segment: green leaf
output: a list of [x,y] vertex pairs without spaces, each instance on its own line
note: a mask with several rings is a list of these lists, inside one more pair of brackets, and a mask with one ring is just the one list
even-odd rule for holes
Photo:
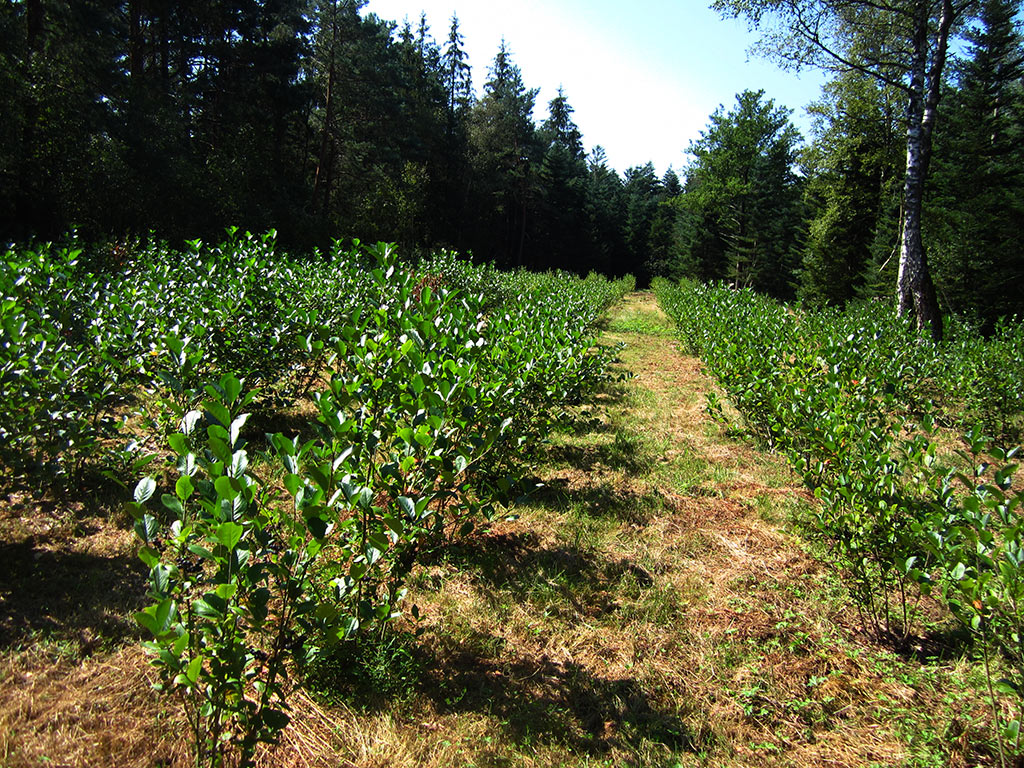
[[1012,720],[1007,724],[1003,730],[1003,735],[1005,740],[1011,743],[1016,742],[1020,732],[1021,725],[1020,720]]
[[176,481],[175,490],[177,497],[183,502],[189,498],[194,493],[194,487],[190,477],[186,475],[183,475]]
[[214,486],[219,496],[224,499],[231,500],[235,499],[239,494],[241,490],[241,486],[237,478],[225,476],[219,476],[214,482]]
[[290,456],[295,456],[296,452],[295,442],[287,438],[282,433],[274,433],[269,439],[279,457]]
[[172,571],[170,567],[161,563],[159,563],[151,569],[151,581],[153,585],[154,592],[159,595],[163,595],[168,593],[170,588],[170,582]]
[[193,607],[195,614],[204,618],[219,619],[224,617],[227,608],[226,603],[213,593],[207,593],[204,597],[199,599],[194,602]]
[[188,665],[185,672],[185,677],[193,684],[197,683],[202,667],[203,661],[203,657],[199,656],[191,660]]
[[188,551],[201,558],[212,561],[217,561],[218,559],[216,555],[212,551],[197,544],[193,544],[188,546]]
[[168,631],[173,622],[176,615],[176,607],[174,601],[170,599],[164,599],[158,603],[154,604],[135,614],[133,616],[138,623],[155,637],[159,637]]
[[296,474],[289,474],[284,477],[283,483],[290,495],[294,498],[304,486],[304,482],[300,476]]
[[399,496],[397,502],[405,514],[411,518],[415,519],[417,515],[415,502],[411,498],[404,496]]
[[184,342],[176,336],[172,335],[165,336],[164,342],[168,349],[176,356],[180,356],[184,348]]
[[174,495],[166,493],[161,495],[161,501],[164,506],[173,513],[179,519],[183,519],[185,515],[185,512],[180,500]]
[[144,543],[149,544],[155,539],[159,529],[159,522],[153,515],[145,514],[142,518],[136,521],[134,525],[134,530],[136,534]]
[[179,433],[172,433],[167,439],[170,446],[179,456],[184,455],[188,452],[188,448],[186,435]]
[[241,381],[228,372],[220,381],[220,385],[225,394],[225,398],[228,404],[232,404],[237,400],[242,388]]
[[191,638],[187,632],[182,632],[175,640],[171,647],[171,653],[179,657],[182,655],[188,646]]
[[148,567],[153,568],[159,563],[159,559],[158,552],[153,548],[149,546],[144,546],[140,548],[138,555],[139,559]]
[[233,549],[239,542],[244,532],[244,528],[236,523],[228,521],[223,523],[218,526],[215,532],[215,536],[218,542],[228,550]]
[[994,689],[1003,694],[1015,696],[1019,694],[1020,688],[1018,685],[1008,678],[1002,678],[994,683]]
[[204,401],[203,406],[209,414],[220,426],[226,430],[228,426],[231,422],[230,413],[226,407],[218,402],[210,400]]
[[150,477],[145,477],[139,481],[134,491],[134,498],[137,503],[142,504],[149,500],[152,496],[156,489],[156,483],[154,479]]
[[224,583],[217,585],[214,592],[217,596],[217,597],[226,602],[230,600],[236,593],[239,586],[235,583]]

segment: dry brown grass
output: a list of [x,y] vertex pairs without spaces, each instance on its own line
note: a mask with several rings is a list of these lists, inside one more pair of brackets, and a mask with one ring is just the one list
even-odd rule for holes
[[[703,392],[710,386],[697,361],[679,354],[649,293],[630,296],[609,323],[609,341],[628,341],[622,366],[636,375],[588,403],[589,424],[555,439],[540,475],[545,486],[509,518],[433,555],[412,574],[410,599],[420,607],[421,620],[397,625],[400,653],[383,645],[375,665],[343,657],[338,670],[292,695],[293,719],[277,746],[260,752],[257,763],[267,768],[413,766],[837,766],[986,765],[984,704],[968,683],[969,664],[904,659],[870,640],[827,566],[810,556],[788,526],[794,510],[813,501],[779,461],[723,434],[704,412]],[[181,711],[149,689],[153,679],[127,617],[143,591],[130,533],[83,510],[44,509],[22,497],[0,504],[0,547],[14,568],[0,585],[0,766],[185,766],[189,761]],[[386,677],[388,666],[404,669],[401,681]],[[84,573],[87,588],[74,587],[75,573]],[[71,599],[48,598],[65,587]]]

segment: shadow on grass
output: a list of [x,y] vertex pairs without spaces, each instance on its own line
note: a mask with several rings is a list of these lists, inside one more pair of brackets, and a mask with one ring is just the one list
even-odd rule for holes
[[443,555],[445,560],[461,570],[472,572],[486,588],[485,592],[497,601],[508,596],[517,601],[523,602],[536,599],[557,614],[559,602],[564,605],[566,614],[571,620],[580,616],[597,618],[615,611],[618,607],[610,593],[624,579],[629,578],[641,589],[649,588],[655,584],[651,574],[628,558],[605,558],[592,550],[569,544],[541,547],[534,533],[523,532],[515,534],[491,534],[467,543],[449,548]]
[[679,711],[659,701],[633,677],[600,677],[576,662],[559,662],[545,655],[536,656],[508,653],[503,638],[487,633],[476,633],[456,643],[444,638],[437,645],[419,643],[411,633],[396,633],[382,638],[349,643],[320,660],[307,678],[307,684],[321,697],[371,712],[389,709],[394,703],[428,699],[440,714],[481,713],[498,719],[504,739],[524,748],[540,742],[558,744],[572,751],[600,755],[614,748],[638,749],[643,742],[660,744],[674,751],[697,751],[707,747],[708,734],[694,734],[683,719],[694,710]]
[[254,446],[261,449],[267,447],[266,435],[280,433],[290,439],[298,437],[301,443],[319,436],[316,412],[311,408],[308,413],[302,412],[293,407],[286,409],[255,410],[246,424],[242,436]]
[[655,457],[646,447],[642,438],[628,433],[622,430],[616,430],[613,442],[596,445],[551,445],[546,452],[545,459],[554,465],[566,465],[583,472],[589,472],[602,467],[622,471],[632,476],[644,476],[650,473]]
[[[586,666],[581,660],[556,660],[527,643],[527,651],[495,633],[464,627],[460,631],[417,638],[413,633],[398,633],[352,645],[327,661],[311,684],[326,699],[339,698],[365,711],[388,710],[397,701],[431,700],[433,709],[442,714],[481,713],[498,720],[502,739],[526,750],[539,743],[556,744],[578,754],[603,755],[616,748],[635,753],[657,744],[672,752],[701,751],[709,746],[710,733],[693,731],[688,724],[696,705],[651,689],[633,675],[600,675],[600,659]],[[517,603],[538,606],[537,616],[553,633],[580,621],[599,621],[620,609],[615,599],[618,584],[628,581],[642,590],[655,586],[653,576],[630,559],[610,557],[568,542],[546,545],[534,531],[483,534],[434,552],[432,556],[473,577],[482,593],[498,604]]]
[[679,715],[662,707],[634,678],[598,677],[578,663],[554,661],[546,656],[493,660],[454,648],[450,653],[426,659],[426,668],[432,671],[425,679],[424,694],[432,698],[441,712],[484,712],[500,720],[506,737],[523,747],[539,740],[563,744],[572,750],[600,754],[616,747],[637,747],[644,741],[656,742],[674,750],[695,751],[702,746]]
[[0,580],[0,649],[14,648],[41,636],[59,643],[78,645],[78,653],[89,654],[94,644],[117,641],[138,634],[138,629],[128,616],[143,607],[146,588],[145,567],[135,558],[125,554],[108,557],[82,553],[55,551],[39,547],[30,538],[18,543],[0,543],[0,562],[4,571]]
[[912,633],[908,638],[881,638],[901,657],[908,662],[943,663],[964,658],[975,652],[975,639],[967,628],[955,620],[949,620],[940,626],[927,628],[921,633]]
[[576,509],[595,519],[610,518],[637,525],[647,524],[664,506],[664,498],[652,491],[641,493],[618,486],[611,481],[587,485],[579,488],[569,488],[567,481],[554,481],[544,485],[531,492],[525,501],[530,505],[555,512],[565,512]]

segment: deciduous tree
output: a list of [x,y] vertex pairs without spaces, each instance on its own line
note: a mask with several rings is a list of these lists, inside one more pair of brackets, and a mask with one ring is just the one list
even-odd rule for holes
[[863,72],[903,92],[905,99],[906,161],[903,188],[902,236],[897,285],[898,312],[902,315],[913,314],[920,329],[930,328],[933,338],[942,338],[942,320],[922,240],[922,217],[924,192],[932,154],[932,142],[950,38],[956,29],[979,6],[979,0],[714,0],[712,7],[729,16],[745,15],[754,26],[767,30],[760,49],[786,65],[797,67],[809,65],[836,72],[853,71]]

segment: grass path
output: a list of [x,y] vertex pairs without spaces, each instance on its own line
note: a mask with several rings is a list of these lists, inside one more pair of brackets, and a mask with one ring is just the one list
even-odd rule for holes
[[[410,580],[410,597],[422,615],[379,642],[366,644],[322,664],[307,689],[296,692],[292,724],[277,749],[260,757],[263,766],[431,767],[454,766],[960,766],[989,764],[978,753],[986,735],[964,724],[984,722],[984,706],[969,686],[970,667],[957,661],[905,659],[873,644],[860,633],[857,615],[828,567],[809,555],[791,525],[811,499],[778,457],[764,454],[708,418],[703,397],[711,385],[697,360],[681,355],[668,322],[648,293],[637,293],[615,308],[604,331],[605,344],[625,343],[619,371],[627,377],[579,408],[548,448],[536,478],[540,487],[504,519],[419,566]],[[0,765],[180,765],[183,753],[174,736],[176,716],[148,692],[148,675],[131,636],[88,651],[40,642],[37,634],[0,655]]]
[[963,723],[983,717],[983,706],[964,688],[962,669],[952,662],[909,662],[867,641],[859,632],[858,616],[827,567],[806,553],[790,522],[811,499],[780,460],[730,436],[705,413],[704,394],[711,385],[697,360],[680,354],[668,321],[649,293],[632,294],[612,313],[603,336],[606,343],[625,343],[620,370],[629,377],[586,404],[550,447],[539,475],[544,486],[508,520],[478,534],[414,576],[411,597],[421,608],[420,636],[407,652],[380,659],[383,667],[405,657],[409,663],[408,687],[350,717],[346,765],[606,766],[963,766],[969,743],[984,736],[963,733]]

